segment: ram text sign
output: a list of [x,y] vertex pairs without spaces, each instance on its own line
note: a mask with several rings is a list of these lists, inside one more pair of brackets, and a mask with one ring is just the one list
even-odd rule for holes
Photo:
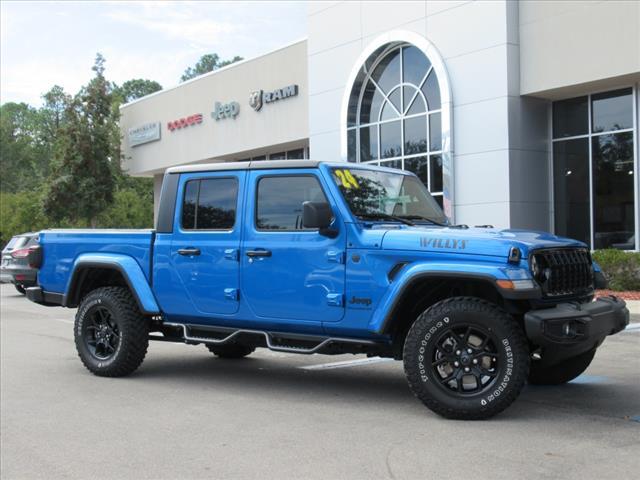
[[127,130],[129,146],[133,147],[154,141],[160,140],[160,122],[152,122],[136,127]]
[[271,91],[258,90],[250,93],[249,98],[249,105],[256,111],[260,111],[264,104],[271,103],[280,100],[296,96],[298,95],[299,86],[295,84]]

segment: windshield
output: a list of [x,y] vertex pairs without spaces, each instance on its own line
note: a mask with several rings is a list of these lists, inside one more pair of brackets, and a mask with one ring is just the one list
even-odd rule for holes
[[401,220],[417,222],[424,221],[437,224],[446,224],[446,218],[442,210],[418,178],[410,175],[380,171],[375,170],[335,168],[333,172],[333,177],[354,215],[362,219]]

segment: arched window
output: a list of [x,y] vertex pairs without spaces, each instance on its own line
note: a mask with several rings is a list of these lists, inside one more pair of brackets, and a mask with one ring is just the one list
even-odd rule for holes
[[433,66],[423,51],[411,44],[396,42],[382,46],[367,58],[357,74],[350,94],[347,112],[347,161],[360,162],[410,170],[418,175],[439,203],[443,204],[443,136],[441,98],[438,77]]

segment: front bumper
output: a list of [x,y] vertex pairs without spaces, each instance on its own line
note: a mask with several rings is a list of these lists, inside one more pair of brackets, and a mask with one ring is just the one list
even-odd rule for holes
[[605,337],[620,332],[629,324],[629,312],[624,301],[615,297],[611,296],[601,298],[593,302],[584,304],[575,303],[565,303],[549,309],[533,310],[525,314],[524,323],[526,334],[532,344],[540,349],[541,357],[540,363],[545,365],[553,365],[567,358],[573,357],[597,347],[604,341]]

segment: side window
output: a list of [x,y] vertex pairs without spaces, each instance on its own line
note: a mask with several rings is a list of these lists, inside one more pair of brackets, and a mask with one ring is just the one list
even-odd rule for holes
[[266,177],[259,180],[257,192],[256,225],[259,230],[306,230],[302,224],[302,205],[304,201],[323,202],[328,202],[317,178],[310,175],[304,176],[288,176]]
[[186,183],[182,212],[182,228],[192,230],[228,230],[233,228],[235,221],[238,187],[238,182],[236,178],[210,178],[212,179],[191,180]]

